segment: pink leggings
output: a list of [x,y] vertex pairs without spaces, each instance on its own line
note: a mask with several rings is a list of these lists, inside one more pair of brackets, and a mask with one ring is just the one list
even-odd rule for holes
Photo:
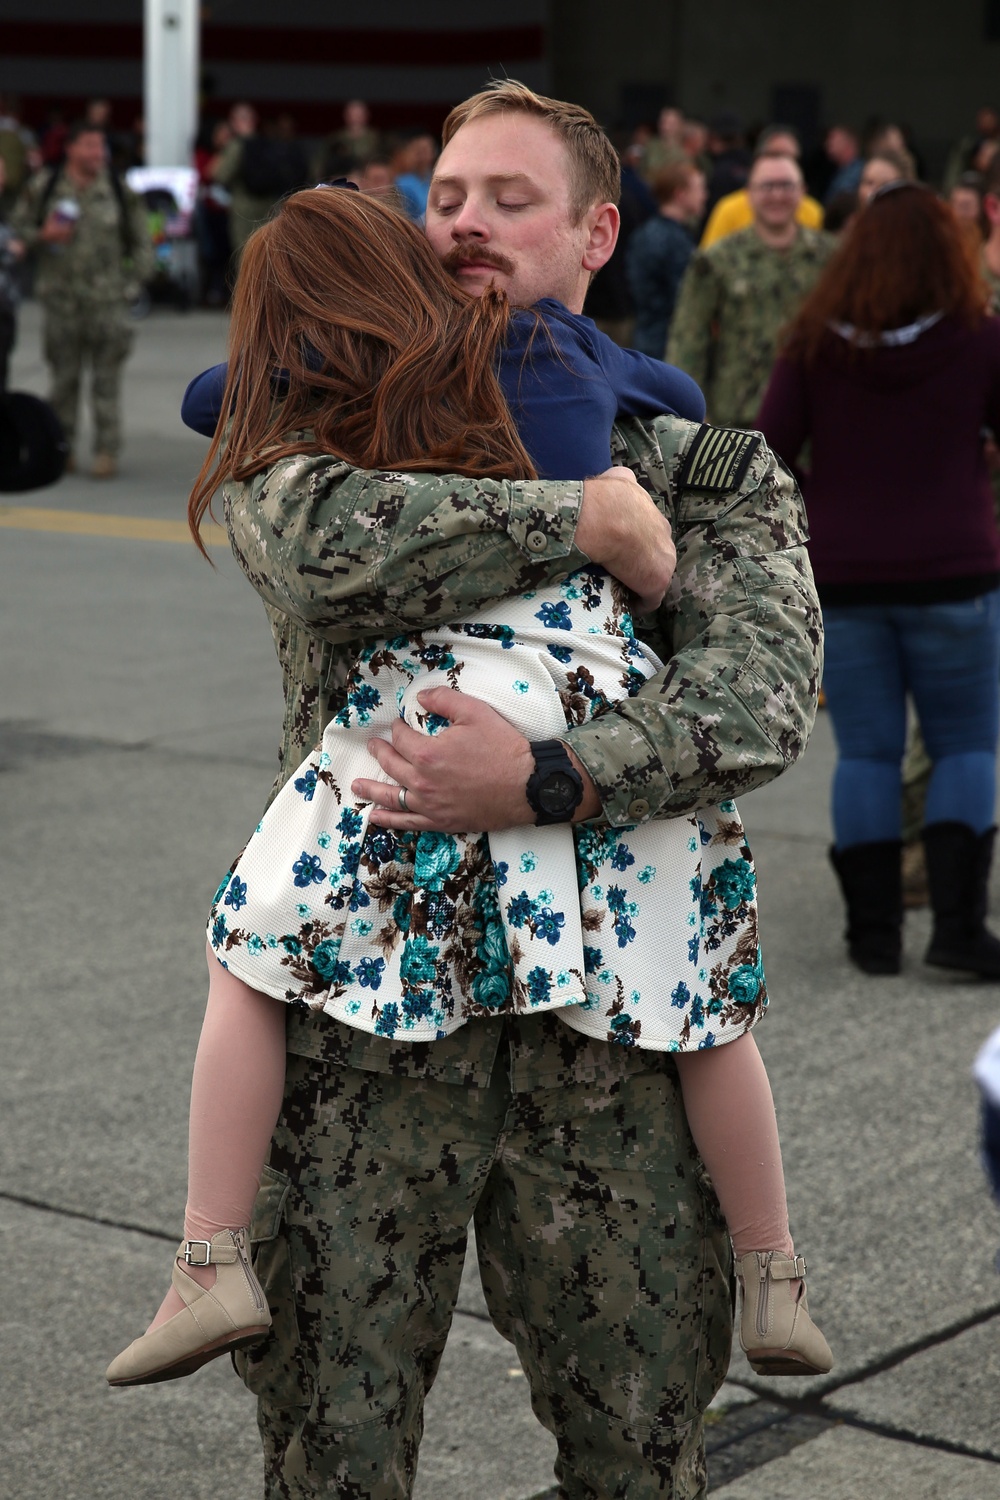
[[[282,1099],[285,1074],[285,1004],[248,987],[224,968],[208,949],[209,995],[192,1081],[189,1145],[189,1173],[185,1233],[188,1238],[209,1239],[221,1229],[247,1226]],[[769,1248],[791,1252],[780,1150],[772,1096],[764,1066],[752,1035],[747,1033],[732,1043],[676,1057],[690,1129],[718,1193],[737,1255]]]

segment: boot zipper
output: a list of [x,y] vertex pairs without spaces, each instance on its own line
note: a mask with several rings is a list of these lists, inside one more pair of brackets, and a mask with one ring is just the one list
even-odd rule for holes
[[762,1338],[766,1338],[768,1331],[770,1288],[770,1254],[765,1257],[758,1257],[760,1284],[756,1317],[756,1333]]

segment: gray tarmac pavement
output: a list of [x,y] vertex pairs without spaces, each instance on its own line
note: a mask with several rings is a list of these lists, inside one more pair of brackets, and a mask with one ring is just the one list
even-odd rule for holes
[[[281,714],[280,684],[263,610],[225,551],[213,551],[216,571],[182,543],[64,532],[48,511],[177,521],[205,447],[176,416],[187,376],[224,355],[225,319],[215,314],[156,313],[139,327],[126,387],[126,445],[120,478],[107,484],[74,474],[50,490],[0,499],[0,927],[3,958],[0,1007],[0,1228],[4,1295],[0,1305],[0,1496],[28,1500],[204,1500],[261,1493],[252,1403],[222,1360],[187,1381],[117,1393],[104,1386],[103,1365],[143,1325],[162,1293],[183,1210],[187,1088],[204,996],[202,924],[218,879],[258,817],[273,775]],[[801,765],[741,803],[760,867],[762,924],[773,1011],[758,1033],[779,1108],[794,1236],[810,1262],[810,1304],[838,1356],[832,1375],[812,1381],[760,1380],[737,1354],[709,1427],[711,1491],[736,1500],[1000,1500],[1000,1282],[993,1265],[1000,1229],[976,1156],[976,1100],[968,1069],[979,1041],[1000,1018],[1000,987],[949,980],[920,964],[927,914],[907,918],[907,964],[900,978],[871,980],[846,965],[835,885],[826,860],[832,739],[823,717]],[[541,1500],[553,1496],[553,1441],[535,1422],[514,1352],[491,1328],[470,1262],[442,1371],[429,1399],[417,1500]],[[44,392],[36,308],[24,309],[13,385]]]

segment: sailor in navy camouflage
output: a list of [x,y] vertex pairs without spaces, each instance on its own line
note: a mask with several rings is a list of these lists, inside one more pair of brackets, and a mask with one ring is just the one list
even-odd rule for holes
[[[518,1350],[538,1417],[556,1435],[559,1500],[702,1500],[706,1493],[703,1415],[727,1368],[731,1331],[731,1259],[723,1222],[686,1126],[671,1054],[591,1037],[564,1024],[565,1011],[533,1008],[526,974],[527,1006],[513,1014],[482,1015],[434,1040],[412,1040],[395,1017],[388,1036],[303,1004],[288,1007],[288,1086],[254,1220],[255,1262],[275,1319],[268,1339],[236,1359],[258,1402],[268,1500],[401,1500],[412,1493],[424,1403],[450,1326],[471,1217],[491,1319]],[[822,643],[800,499],[791,478],[758,436],[665,417],[617,424],[611,456],[630,467],[672,523],[679,561],[665,607],[635,630],[664,664],[614,704],[584,705],[561,735],[598,790],[604,814],[579,832],[580,870],[603,868],[604,927],[583,963],[599,976],[633,915],[609,888],[646,867],[627,863],[633,831],[654,820],[702,815],[778,774],[801,754],[815,711]],[[575,544],[583,487],[577,482],[505,481],[358,471],[332,457],[297,456],[225,489],[225,516],[236,557],[266,605],[283,671],[286,708],[279,781],[318,786],[300,768],[338,715],[370,711],[352,674],[357,655],[376,640],[439,631],[584,570],[592,559]],[[549,157],[567,170],[559,129],[499,99],[499,114],[459,124],[438,165],[443,171],[463,141],[486,172],[484,149],[515,156],[536,126]],[[719,845],[704,892],[704,932],[745,918],[753,874],[741,843]],[[419,851],[427,911],[481,843],[443,837]],[[725,967],[729,1001],[753,1004],[763,988],[755,945]],[[697,1031],[715,994],[678,975],[663,1003]],[[502,990],[504,965],[486,941],[497,916],[480,899],[479,969]],[[572,287],[533,286],[525,304],[548,292],[577,307],[590,272],[578,263]],[[231,932],[251,883],[241,873],[219,897]],[[297,851],[306,905],[326,850]],[[429,988],[431,932],[407,965],[417,988]],[[517,923],[522,872],[507,861],[504,905]],[[540,942],[558,903],[542,901],[524,882]],[[527,234],[490,209],[476,235]],[[354,819],[324,830],[336,845],[358,839]],[[555,276],[551,241],[539,239],[534,255]],[[488,890],[490,871],[482,857],[468,890]],[[415,874],[420,840],[397,839]],[[332,979],[342,952],[319,952]],[[348,918],[371,920],[372,899]],[[513,260],[532,258],[523,240]]]

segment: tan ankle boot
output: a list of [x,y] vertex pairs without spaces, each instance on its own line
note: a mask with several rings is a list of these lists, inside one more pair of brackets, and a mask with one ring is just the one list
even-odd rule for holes
[[[113,1360],[105,1374],[110,1385],[126,1386],[158,1382],[185,1376],[216,1357],[259,1340],[268,1330],[272,1321],[264,1294],[251,1268],[247,1248],[247,1229],[219,1231],[210,1241],[182,1241],[172,1271],[172,1285],[186,1305],[183,1311],[139,1338]],[[181,1269],[179,1259],[195,1265],[216,1265],[216,1283],[210,1288],[203,1288]]]
[[[804,1258],[771,1251],[750,1252],[735,1261],[735,1271],[743,1290],[742,1309],[739,1333],[740,1343],[754,1371],[762,1375],[802,1376],[827,1373],[833,1366],[833,1357],[825,1338],[809,1317],[804,1280],[806,1268]],[[796,1301],[792,1283],[802,1279],[802,1292]]]

